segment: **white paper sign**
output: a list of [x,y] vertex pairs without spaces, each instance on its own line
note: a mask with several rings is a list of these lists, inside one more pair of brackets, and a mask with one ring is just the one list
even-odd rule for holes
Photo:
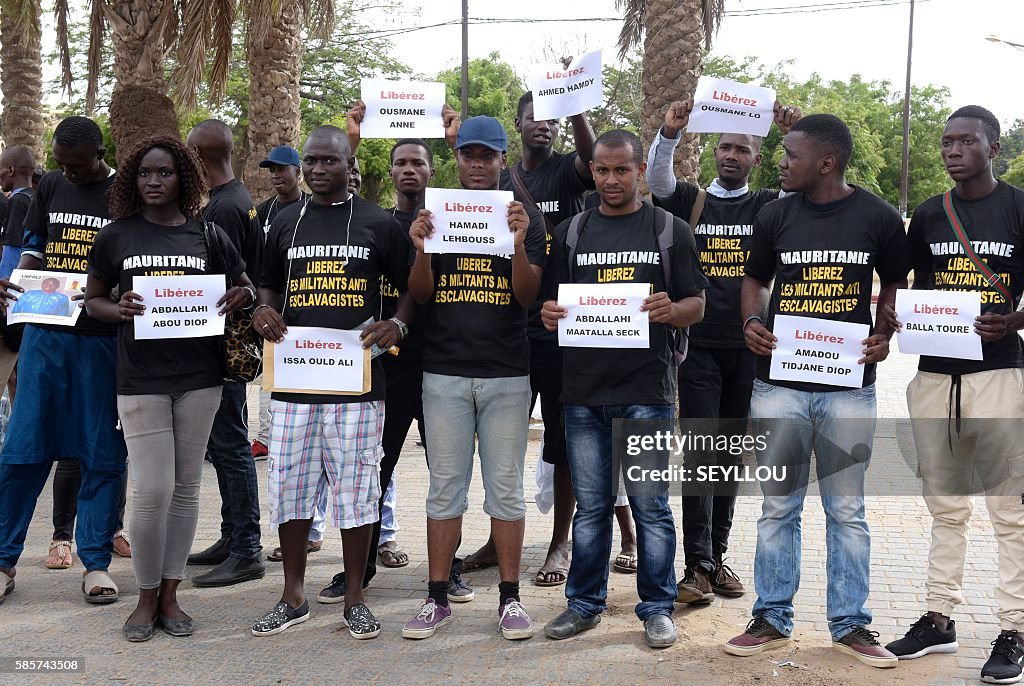
[[770,364],[770,379],[858,388],[862,386],[865,366],[857,363],[863,356],[863,340],[869,336],[869,325],[833,321],[822,319],[784,315],[776,315],[772,332],[778,339]]
[[980,315],[981,301],[980,292],[964,292],[906,289],[901,289],[897,291],[895,307],[898,321],[904,326],[897,336],[900,351],[904,353],[974,360],[983,360],[981,337],[974,330],[974,319]]
[[18,299],[9,306],[7,320],[9,324],[32,323],[41,323],[66,326],[74,326],[82,310],[79,306],[80,300],[75,301],[70,298],[75,295],[80,295],[87,279],[85,274],[14,269],[10,281],[22,287],[24,292],[10,291]]
[[644,299],[652,293],[650,283],[615,283],[611,284],[560,284],[558,294],[558,304],[568,310],[568,315],[558,322],[559,347],[614,348],[649,348],[649,313],[640,309]]
[[561,64],[553,65],[534,65],[528,83],[533,94],[534,110],[534,120],[557,119],[582,113],[599,106],[604,103],[601,50],[574,59],[567,70]]
[[273,345],[273,383],[275,388],[298,390],[325,391],[356,393],[363,390],[364,362],[366,355],[359,338],[361,330],[344,330],[314,327],[289,326],[283,343]]
[[433,82],[392,81],[382,80],[364,80],[361,84],[361,97],[366,106],[365,116],[360,126],[361,138],[444,138],[442,110],[445,100],[445,84]]
[[428,188],[425,195],[425,208],[433,213],[432,223],[435,231],[433,236],[424,241],[425,253],[454,253],[510,255],[514,252],[514,237],[508,226],[508,204],[515,199],[511,191],[490,191]]
[[776,95],[774,90],[753,85],[709,77],[701,77],[696,88],[693,107],[686,129],[688,133],[730,133],[763,136],[768,134],[774,118],[773,112]]
[[223,335],[225,319],[218,314],[217,302],[226,293],[226,283],[223,275],[190,275],[186,276],[137,276],[133,278],[133,291],[142,296],[146,311],[134,319],[135,340],[189,338]]

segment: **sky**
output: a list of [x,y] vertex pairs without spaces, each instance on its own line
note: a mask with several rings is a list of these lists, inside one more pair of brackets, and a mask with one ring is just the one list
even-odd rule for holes
[[[856,72],[868,80],[889,80],[899,92],[905,82],[909,12],[909,0],[726,0],[726,12],[711,53],[740,59],[750,54],[769,66],[792,59],[791,76],[802,80],[816,72],[826,78],[844,80]],[[1024,93],[1017,76],[1024,71],[1024,50],[985,40],[992,33],[1004,40],[1024,44],[1024,0],[916,0],[912,80],[915,85],[944,85],[951,91],[950,106],[977,104],[991,109],[1006,126],[1024,115]],[[496,49],[524,77],[531,64],[556,55],[604,49],[606,62],[613,59],[620,21],[508,23],[470,26],[469,57],[485,57]],[[545,19],[620,17],[613,0],[517,0],[507,3],[494,0],[469,0],[469,17]],[[421,30],[393,37],[393,55],[424,75],[459,64],[461,52],[461,29],[456,25]],[[397,27],[425,26],[460,18],[461,0],[405,0],[410,15],[392,15],[373,24]],[[776,14],[753,14],[768,8],[779,8]],[[852,7],[825,11],[831,4]]]

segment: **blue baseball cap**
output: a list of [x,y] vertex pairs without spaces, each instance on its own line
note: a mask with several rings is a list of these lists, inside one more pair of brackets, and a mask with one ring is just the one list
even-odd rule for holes
[[498,152],[507,152],[507,134],[501,123],[497,119],[487,116],[476,116],[468,119],[460,125],[457,137],[456,149],[475,144],[479,144]]
[[267,168],[273,165],[290,166],[301,168],[301,163],[299,153],[293,148],[287,145],[281,145],[272,149],[267,158],[259,163],[259,167],[263,168]]

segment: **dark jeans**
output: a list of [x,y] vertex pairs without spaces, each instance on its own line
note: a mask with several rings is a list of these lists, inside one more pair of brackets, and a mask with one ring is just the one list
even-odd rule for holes
[[[378,509],[382,512],[386,492],[399,460],[402,448],[413,421],[418,419],[421,437],[425,447],[426,443],[423,433],[422,380],[422,370],[419,365],[402,367],[390,364],[386,369],[387,383],[385,405],[385,419],[382,438],[383,457],[380,464],[380,482],[382,486]],[[364,580],[367,584],[376,574],[377,549],[379,545],[381,525],[380,518],[374,523]]]
[[[52,540],[73,540],[73,532],[78,506],[78,495],[81,485],[81,468],[78,460],[63,460],[56,463],[53,480],[53,504],[52,521],[54,529]],[[123,530],[127,489],[128,471],[123,472],[117,523],[115,532]]]
[[[686,358],[679,370],[680,419],[720,419],[716,431],[721,435],[745,435],[755,368],[755,355],[745,348],[713,348],[691,345]],[[735,481],[720,481],[687,485],[682,498],[682,525],[685,566],[699,566],[709,571],[714,570],[714,558],[726,555],[739,484]],[[710,454],[696,454],[687,457],[697,464],[740,465],[743,455],[733,455],[724,450]]]
[[262,548],[260,541],[260,511],[256,468],[248,438],[246,407],[246,393],[247,385],[243,382],[225,382],[219,409],[215,417],[207,449],[211,461],[215,469],[222,501],[221,512],[221,539],[231,539],[230,557],[247,559],[258,555]]

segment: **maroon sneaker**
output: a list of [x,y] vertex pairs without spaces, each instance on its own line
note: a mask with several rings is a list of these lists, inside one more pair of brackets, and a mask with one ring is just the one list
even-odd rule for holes
[[710,576],[710,585],[713,592],[720,596],[728,598],[737,598],[744,595],[745,589],[738,577],[729,566],[724,564],[723,557],[719,556],[715,558],[715,567]]
[[855,626],[852,631],[838,640],[833,640],[833,647],[854,657],[865,664],[879,668],[892,668],[897,666],[898,657],[878,643],[877,638],[880,633],[871,631],[861,626]]
[[693,566],[686,569],[683,580],[677,584],[677,593],[676,602],[694,605],[702,605],[712,602],[715,596],[711,586],[708,572],[701,567]]
[[759,614],[749,622],[744,633],[735,637],[724,644],[724,651],[730,654],[743,657],[755,655],[764,651],[780,647],[790,642],[790,637],[781,633]]

